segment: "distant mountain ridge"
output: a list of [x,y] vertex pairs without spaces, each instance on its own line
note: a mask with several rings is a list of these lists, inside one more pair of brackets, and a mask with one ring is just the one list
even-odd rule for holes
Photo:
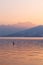
[[0,37],[3,36],[9,35],[17,32],[22,31],[28,28],[34,27],[35,25],[30,22],[26,22],[24,23],[19,23],[12,25],[0,25]]
[[43,37],[43,25],[39,25],[41,26],[37,26],[29,29],[23,30],[25,31],[18,32],[14,34],[8,35],[8,37]]

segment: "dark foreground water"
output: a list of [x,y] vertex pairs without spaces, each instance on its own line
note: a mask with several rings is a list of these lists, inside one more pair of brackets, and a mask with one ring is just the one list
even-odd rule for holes
[[[8,39],[4,38],[0,38],[0,65],[43,65],[43,38],[39,39],[41,38],[34,38],[36,39],[32,38],[20,38],[22,39],[16,38],[6,38]],[[13,44],[14,41],[14,46]]]

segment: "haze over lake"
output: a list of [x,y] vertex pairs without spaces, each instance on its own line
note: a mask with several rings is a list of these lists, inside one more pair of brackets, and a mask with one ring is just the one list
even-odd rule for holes
[[[7,38],[6,37],[4,38],[0,38],[0,65],[43,65],[43,38],[13,38],[15,37],[9,38],[11,37]],[[13,44],[14,41],[14,46]]]
[[43,65],[43,0],[0,0],[0,65]]

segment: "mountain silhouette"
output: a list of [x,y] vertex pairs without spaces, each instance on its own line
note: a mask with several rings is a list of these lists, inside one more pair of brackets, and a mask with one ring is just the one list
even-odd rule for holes
[[0,25],[0,37],[3,36],[15,33],[21,31],[25,30],[25,29],[34,27],[35,25],[30,22],[25,22],[23,23],[19,23],[12,25]]
[[23,31],[18,32],[13,34],[8,35],[9,38],[9,36],[12,37],[43,37],[43,25],[39,25],[41,26],[32,27],[34,28],[27,29]]

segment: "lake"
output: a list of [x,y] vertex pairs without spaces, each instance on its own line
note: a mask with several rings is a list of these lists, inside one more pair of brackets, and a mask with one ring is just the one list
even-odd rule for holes
[[[33,38],[35,37],[31,38],[32,37],[28,38],[20,37],[22,38],[18,37],[19,38],[15,37],[0,37],[0,65],[43,65],[43,37],[41,38]],[[14,41],[14,45],[13,43]]]

